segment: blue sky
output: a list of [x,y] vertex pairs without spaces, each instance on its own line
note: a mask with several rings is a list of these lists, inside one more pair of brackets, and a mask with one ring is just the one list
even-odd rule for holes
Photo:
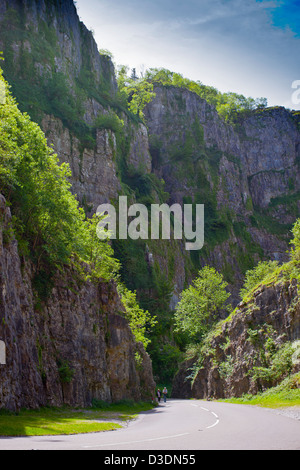
[[140,72],[150,67],[167,68],[193,80],[199,80],[205,84],[214,86],[223,92],[232,91],[254,97],[267,97],[269,105],[281,105],[293,109],[300,109],[300,105],[292,101],[293,88],[292,83],[300,78],[300,0],[125,0],[76,0],[79,16],[89,29],[93,29],[98,47],[110,50],[114,57],[114,62],[119,65],[126,65]]

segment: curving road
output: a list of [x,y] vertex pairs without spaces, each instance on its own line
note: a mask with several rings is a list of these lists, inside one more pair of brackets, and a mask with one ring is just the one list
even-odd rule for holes
[[190,450],[300,450],[300,424],[299,420],[277,414],[267,409],[249,406],[197,400],[169,400],[166,404],[162,403],[154,410],[142,413],[139,418],[121,430],[107,432],[68,436],[52,436],[13,438],[0,438],[0,450],[104,450],[109,451],[109,455],[120,450],[128,451],[149,450],[171,450],[175,451]]

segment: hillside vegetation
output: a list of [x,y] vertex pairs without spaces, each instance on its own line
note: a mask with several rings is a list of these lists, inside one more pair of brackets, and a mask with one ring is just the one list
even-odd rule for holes
[[100,279],[106,282],[115,281],[119,286],[121,296],[124,306],[124,310],[136,339],[147,346],[146,331],[149,326],[154,324],[148,313],[139,307],[134,293],[124,287],[120,281],[118,274],[120,265],[108,240],[99,240],[96,230],[101,216],[87,217],[84,210],[70,190],[71,185],[69,181],[71,174],[68,164],[59,162],[58,157],[48,145],[44,134],[38,125],[32,121],[27,113],[21,113],[15,100],[12,96],[0,68],[0,82],[5,90],[5,102],[0,107],[0,181],[1,193],[11,208],[12,220],[10,227],[4,231],[4,243],[8,243],[16,235],[20,257],[24,259],[31,259],[35,269],[33,283],[39,303],[48,299],[53,286],[52,279],[57,272],[63,270],[65,266],[72,267],[82,281],[91,280],[96,282]]
[[[212,395],[236,393],[233,377],[239,366],[245,377],[241,391],[253,382],[253,390],[271,385],[283,377],[277,370],[289,369],[290,347],[296,336],[284,337],[287,332],[281,328],[286,311],[279,302],[288,290],[288,309],[298,312],[297,301],[299,226],[300,164],[300,115],[280,107],[268,107],[266,98],[251,98],[232,92],[222,93],[215,88],[163,68],[152,68],[139,77],[125,66],[114,66],[109,51],[98,48],[93,35],[80,20],[73,1],[22,0],[15,2],[0,0],[0,44],[4,59],[0,73],[0,191],[13,214],[8,226],[4,216],[1,225],[5,247],[11,247],[16,237],[23,270],[29,263],[32,268],[35,308],[41,317],[55,287],[55,278],[67,268],[82,287],[86,281],[95,287],[100,279],[107,285],[117,286],[116,295],[121,301],[121,308],[113,295],[103,294],[88,337],[95,340],[100,329],[107,347],[111,339],[104,311],[107,305],[126,318],[135,337],[149,352],[156,381],[170,387],[184,358],[193,359],[192,370],[184,370],[184,380],[189,376],[196,385],[203,368],[216,378]],[[205,206],[204,247],[190,252],[184,249],[185,240],[99,240],[95,231],[99,220],[94,214],[99,204],[110,202],[118,209],[119,195],[128,196],[128,204],[141,203],[150,209],[151,204],[190,204],[194,212],[198,203]],[[230,326],[240,321],[245,350],[237,349]],[[96,299],[83,298],[84,310],[78,300],[78,314],[95,311]],[[276,317],[277,324],[256,319],[265,316],[264,307],[256,304],[257,298],[263,303],[269,317]],[[79,299],[78,288],[68,292],[73,304]],[[287,251],[292,236],[294,243],[289,262]],[[202,376],[201,389],[212,379]],[[136,366],[141,369],[141,357],[136,353]],[[270,287],[276,302],[265,292]],[[39,362],[42,349],[36,340]],[[57,295],[56,309],[61,306],[61,298]],[[171,215],[171,231],[173,235],[174,221]],[[106,324],[97,324],[105,317]],[[11,338],[16,335],[12,327]]]
[[[281,265],[273,261],[259,262],[257,266],[247,272],[241,295],[242,300],[239,304],[225,320],[211,322],[209,332],[187,347],[186,364],[182,373],[191,385],[191,393],[198,398],[206,397],[223,398],[246,396],[241,402],[248,403],[299,404],[300,396],[299,370],[300,366],[300,344],[297,334],[299,326],[300,239],[300,219],[294,224],[289,261]],[[186,304],[185,291],[177,307],[177,312],[185,315],[184,321],[176,325],[183,330],[186,322],[193,317],[193,331],[197,331],[201,323],[197,324],[197,318],[192,316],[194,311]],[[191,305],[196,302],[201,304],[205,297],[198,288],[193,291]],[[217,300],[223,294],[221,283],[209,297]],[[212,319],[215,304],[211,304],[209,311]],[[179,374],[177,387],[184,386]],[[200,272],[199,280],[204,275]],[[204,379],[208,383],[204,387]],[[277,387],[273,392],[271,387]]]

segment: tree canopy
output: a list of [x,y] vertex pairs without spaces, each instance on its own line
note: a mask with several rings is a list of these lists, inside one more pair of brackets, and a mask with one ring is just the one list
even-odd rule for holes
[[184,77],[180,74],[164,69],[151,68],[145,72],[144,80],[154,84],[169,86],[173,86],[181,88],[185,88],[195,93],[210,104],[215,107],[220,116],[226,121],[233,123],[239,115],[258,109],[265,108],[267,105],[267,98],[257,98],[255,99],[251,97],[246,98],[244,95],[231,92],[226,93],[222,93],[214,87],[205,85],[200,81],[194,81]]
[[146,80],[145,79],[136,77],[135,72],[130,78],[128,75],[128,68],[125,66],[120,66],[118,72],[118,76],[117,78],[119,90],[119,97],[124,104],[128,106],[129,111],[133,114],[138,116],[141,119],[143,119],[143,111],[145,106],[154,98],[155,94],[153,91],[153,84]]
[[182,292],[180,301],[177,305],[175,315],[175,325],[177,331],[187,332],[191,338],[197,341],[202,339],[204,335],[208,333],[217,318],[217,314],[225,307],[226,301],[230,295],[226,290],[227,284],[223,279],[223,275],[219,273],[212,267],[206,266],[199,271],[198,276],[187,289]]

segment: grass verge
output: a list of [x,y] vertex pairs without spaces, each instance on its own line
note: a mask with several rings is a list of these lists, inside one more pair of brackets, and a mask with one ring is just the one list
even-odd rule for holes
[[115,404],[109,404],[102,402],[95,402],[92,408],[85,409],[57,408],[43,408],[36,410],[22,410],[17,413],[13,413],[6,410],[0,410],[0,436],[32,436],[55,435],[66,435],[115,430],[123,427],[124,423],[135,418],[140,412],[152,409],[154,405],[147,403],[122,402]]
[[239,398],[234,398],[219,400],[217,401],[239,404],[255,405],[259,406],[272,408],[289,407],[296,406],[300,407],[300,373],[296,373],[282,381],[282,383],[275,387],[269,389],[263,392],[256,395],[245,395]]

